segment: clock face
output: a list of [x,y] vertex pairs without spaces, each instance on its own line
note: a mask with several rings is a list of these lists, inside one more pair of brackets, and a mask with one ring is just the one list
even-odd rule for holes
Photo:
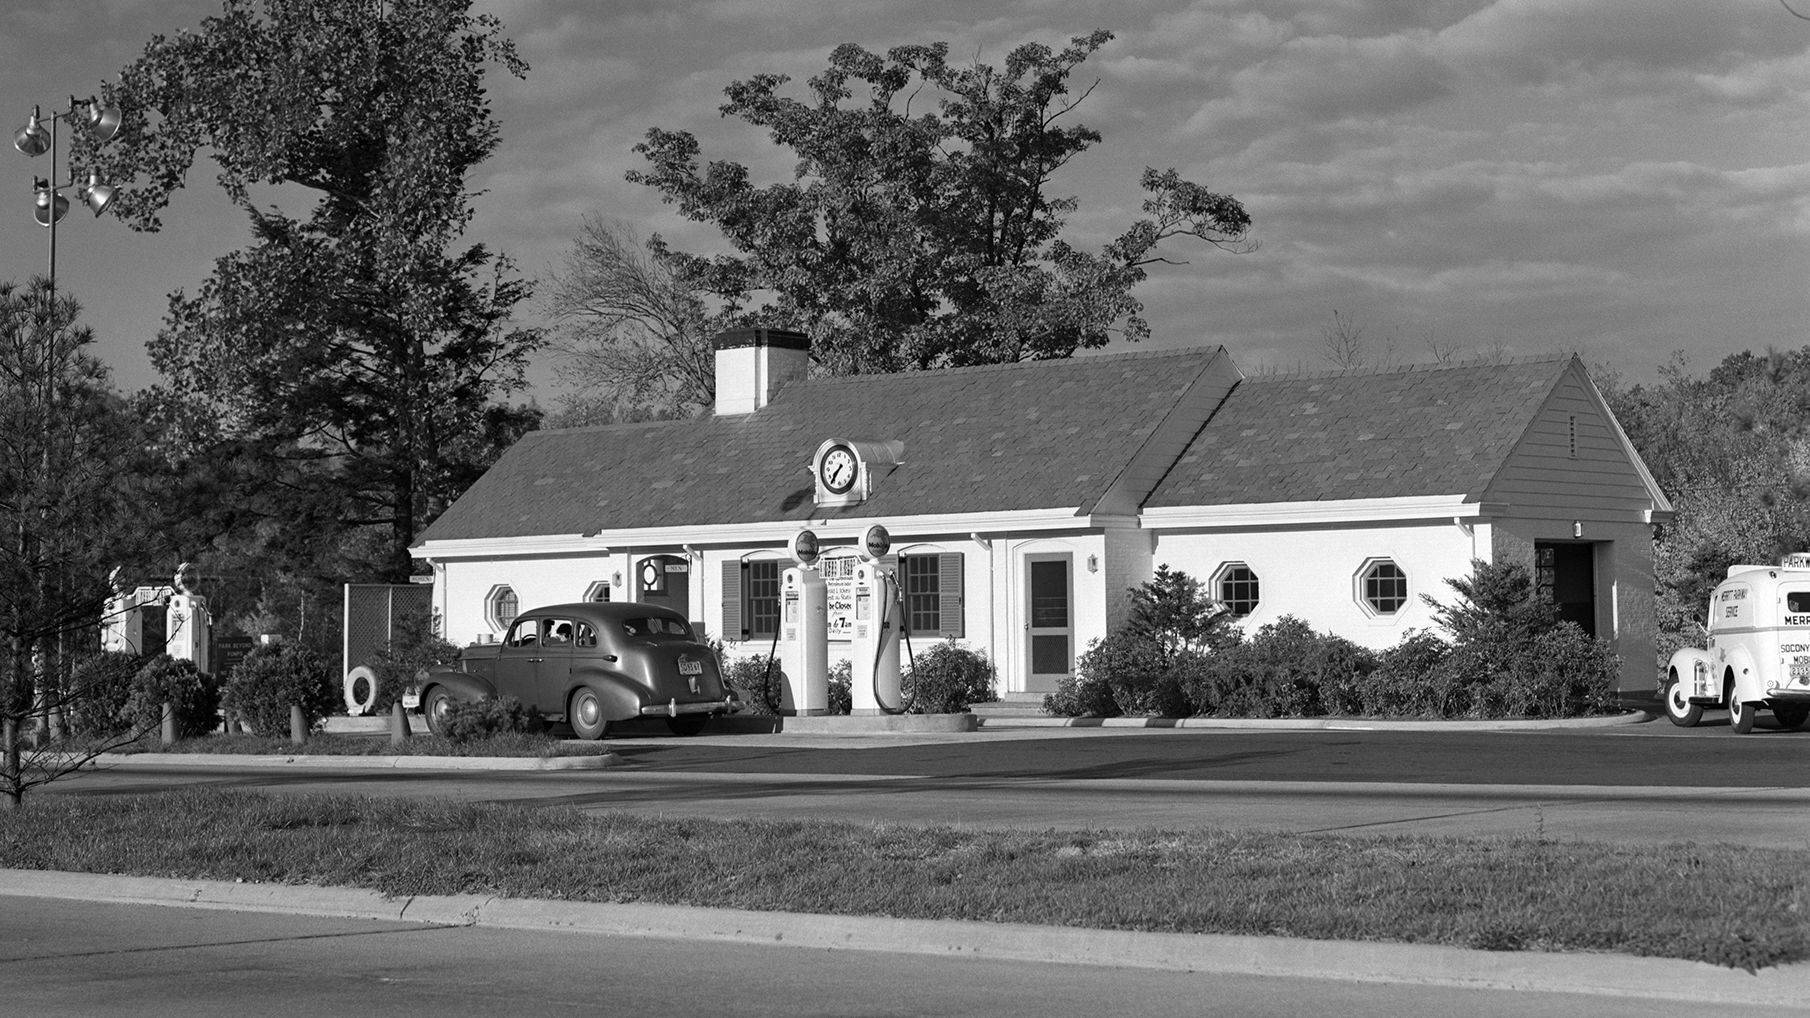
[[824,454],[819,463],[819,478],[827,490],[835,494],[843,494],[850,490],[856,480],[858,465],[853,451],[845,446],[838,445],[831,448]]

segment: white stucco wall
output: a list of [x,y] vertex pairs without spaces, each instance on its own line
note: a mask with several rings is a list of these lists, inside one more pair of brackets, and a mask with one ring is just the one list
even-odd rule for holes
[[[1431,611],[1420,599],[1423,593],[1448,602],[1453,595],[1444,580],[1469,574],[1472,557],[1489,557],[1489,526],[1479,525],[1467,529],[1446,521],[1383,525],[1253,530],[1157,532],[1153,557],[1154,566],[1168,565],[1208,584],[1227,563],[1243,562],[1259,579],[1259,603],[1255,611],[1240,622],[1248,634],[1289,614],[1304,619],[1319,631],[1330,631],[1369,648],[1380,649],[1395,645],[1407,630],[1434,627]],[[1389,558],[1408,575],[1408,603],[1393,615],[1375,615],[1360,605],[1358,576],[1368,561]]]
[[623,583],[616,585],[617,591],[628,585],[629,576],[619,555],[553,555],[505,556],[492,559],[456,559],[440,563],[436,569],[434,604],[444,622],[443,635],[452,642],[463,645],[501,636],[501,631],[486,618],[486,599],[497,586],[506,584],[515,591],[521,610],[552,603],[582,600],[591,584],[610,581],[614,573],[622,573]]

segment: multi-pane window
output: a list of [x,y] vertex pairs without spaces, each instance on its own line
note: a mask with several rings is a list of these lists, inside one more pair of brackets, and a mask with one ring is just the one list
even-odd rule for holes
[[492,624],[498,629],[506,629],[520,612],[518,595],[508,586],[500,586],[492,590],[489,598],[488,611]]
[[1218,574],[1215,592],[1218,600],[1225,604],[1231,615],[1239,618],[1253,613],[1260,602],[1258,575],[1244,563],[1234,563],[1222,568]]
[[908,632],[917,633],[934,633],[940,628],[941,618],[940,598],[941,580],[939,557],[932,555],[915,555],[902,559],[903,584]]
[[1367,565],[1360,577],[1362,599],[1372,612],[1385,615],[1397,613],[1408,601],[1407,574],[1391,560],[1378,560]]
[[743,572],[743,595],[746,629],[751,636],[772,636],[778,631],[781,578],[780,562],[776,560],[757,560],[746,563]]

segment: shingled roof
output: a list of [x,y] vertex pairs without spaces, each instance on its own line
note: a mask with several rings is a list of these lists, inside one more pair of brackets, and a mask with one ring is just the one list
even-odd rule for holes
[[1177,507],[1429,495],[1482,495],[1574,358],[1558,357],[1483,364],[1249,377],[1235,388],[1145,503],[1146,507]]
[[[1170,414],[1190,397],[1224,350],[1215,347],[996,366],[793,382],[752,414],[538,432],[526,435],[420,536],[422,541],[593,534],[603,530],[737,524],[833,517],[888,517],[1046,509],[1091,513]],[[902,463],[879,481],[871,498],[857,506],[834,511],[815,507],[806,462],[819,443],[829,438],[903,442]]]

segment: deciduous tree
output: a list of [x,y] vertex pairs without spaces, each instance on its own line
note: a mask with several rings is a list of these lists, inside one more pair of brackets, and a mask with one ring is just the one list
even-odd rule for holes
[[107,96],[127,113],[119,135],[104,149],[81,154],[119,185],[118,214],[137,229],[153,229],[201,150],[219,166],[218,182],[251,219],[252,246],[217,259],[214,274],[193,297],[177,293],[150,354],[166,381],[157,394],[191,451],[210,461],[249,464],[258,487],[237,497],[250,505],[242,523],[283,517],[315,554],[336,548],[346,578],[401,580],[408,574],[413,539],[533,418],[505,399],[524,385],[524,365],[540,337],[510,325],[511,310],[530,292],[508,263],[480,246],[457,247],[471,213],[467,174],[499,141],[483,82],[492,66],[519,76],[526,68],[492,16],[471,14],[469,0],[263,0],[225,0],[223,13],[174,38],[155,37]]
[[716,295],[731,312],[760,304],[776,321],[809,331],[815,360],[833,373],[870,372],[1059,357],[1106,343],[1115,332],[1135,341],[1149,334],[1133,291],[1162,256],[1158,244],[1185,235],[1214,246],[1245,244],[1251,220],[1238,200],[1183,179],[1173,170],[1143,172],[1144,215],[1098,253],[1079,250],[1060,236],[1077,199],[1053,194],[1057,174],[1072,158],[1101,140],[1099,132],[1068,120],[1093,86],[1071,93],[1070,75],[1113,36],[1098,30],[1058,50],[1035,42],[1012,49],[1002,67],[949,65],[945,43],[896,47],[882,56],[850,43],[836,48],[802,100],[781,94],[788,77],[765,73],[729,86],[722,114],[770,131],[773,142],[795,155],[794,179],[760,186],[741,162],[701,162],[700,144],[690,132],[653,129],[637,148],[650,166],[629,176],[658,190],[684,217],[720,228],[736,254],[675,259],[686,280]]

